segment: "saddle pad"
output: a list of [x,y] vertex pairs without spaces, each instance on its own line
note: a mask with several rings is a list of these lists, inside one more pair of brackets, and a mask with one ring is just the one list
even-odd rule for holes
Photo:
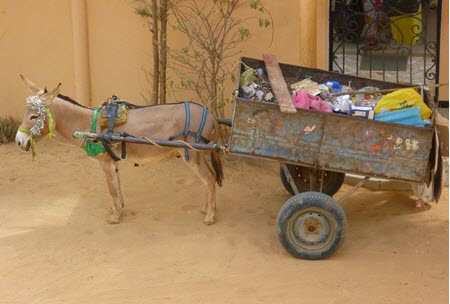
[[[119,126],[125,124],[127,120],[127,109],[126,105],[120,104],[117,109],[117,111],[114,122],[114,126]],[[106,107],[103,107],[100,111],[100,127],[105,128],[109,127],[109,118]]]

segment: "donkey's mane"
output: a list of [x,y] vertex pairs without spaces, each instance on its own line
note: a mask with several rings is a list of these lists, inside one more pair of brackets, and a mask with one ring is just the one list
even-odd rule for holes
[[92,108],[87,107],[83,105],[82,105],[73,99],[68,96],[62,95],[63,94],[59,94],[56,96],[68,102],[81,107],[90,109]]

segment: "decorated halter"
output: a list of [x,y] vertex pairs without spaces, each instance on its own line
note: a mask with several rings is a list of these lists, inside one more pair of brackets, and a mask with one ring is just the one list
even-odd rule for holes
[[40,135],[45,125],[45,121],[48,116],[48,122],[49,132],[48,137],[53,139],[54,135],[53,131],[54,129],[54,121],[50,112],[50,108],[45,106],[45,105],[39,97],[34,95],[27,98],[27,106],[31,108],[32,110],[37,111],[40,116],[38,117],[34,126],[29,130],[19,127],[19,131],[24,133],[30,135],[32,155],[33,159],[36,154],[35,151],[35,146],[36,138]]

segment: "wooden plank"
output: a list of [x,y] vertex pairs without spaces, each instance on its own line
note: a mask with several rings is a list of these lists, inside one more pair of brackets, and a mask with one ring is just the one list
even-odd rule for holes
[[278,62],[275,56],[270,54],[263,54],[263,57],[273,92],[279,105],[281,112],[288,113],[296,113],[297,111],[295,107],[292,102],[291,94],[288,90],[285,80]]

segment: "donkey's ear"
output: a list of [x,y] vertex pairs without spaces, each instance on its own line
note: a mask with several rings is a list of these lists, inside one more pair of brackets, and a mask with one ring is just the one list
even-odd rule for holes
[[32,93],[37,95],[38,94],[44,92],[44,90],[43,89],[39,87],[35,84],[22,75],[20,75],[20,76],[27,87]]
[[50,106],[51,101],[58,95],[61,89],[62,85],[60,82],[57,87],[54,89],[50,91],[45,93],[41,96],[41,100],[43,101],[46,106]]

